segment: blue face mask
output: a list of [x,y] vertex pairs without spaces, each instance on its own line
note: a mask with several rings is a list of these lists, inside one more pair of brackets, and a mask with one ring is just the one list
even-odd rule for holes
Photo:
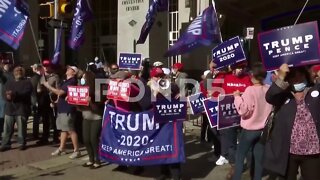
[[84,78],[81,78],[80,83],[81,85],[85,85],[85,83],[86,83]]
[[305,80],[304,82],[296,84],[293,85],[295,93],[296,92],[301,92],[306,88],[307,84],[307,83]]

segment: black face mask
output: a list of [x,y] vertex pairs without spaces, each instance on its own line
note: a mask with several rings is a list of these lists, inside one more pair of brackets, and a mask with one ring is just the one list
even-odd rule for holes
[[110,72],[112,75],[118,72],[118,69],[111,69]]

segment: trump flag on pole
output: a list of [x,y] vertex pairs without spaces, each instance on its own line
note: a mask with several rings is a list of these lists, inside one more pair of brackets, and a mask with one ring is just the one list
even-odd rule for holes
[[77,49],[83,44],[84,40],[84,23],[89,20],[92,19],[93,15],[90,5],[89,1],[87,0],[78,0],[76,6],[74,15],[72,23],[72,27],[71,34],[69,41],[69,47],[72,49]]
[[169,4],[168,0],[153,0],[151,5],[150,6],[146,16],[146,21],[143,26],[141,30],[140,36],[137,42],[137,44],[143,44],[146,40],[149,33],[154,23],[158,12],[168,11]]
[[212,44],[213,43],[221,43],[222,39],[220,29],[216,12],[214,5],[212,5],[204,10],[201,15],[198,16],[189,26],[186,31],[178,40],[174,45],[169,48],[165,55],[166,57],[173,56],[186,53],[189,52],[194,49],[201,46],[208,46]]
[[14,49],[18,49],[20,42],[23,37],[25,28],[28,20],[29,15],[28,14],[28,7],[24,0],[4,0],[0,2],[0,35],[0,39],[10,46]]

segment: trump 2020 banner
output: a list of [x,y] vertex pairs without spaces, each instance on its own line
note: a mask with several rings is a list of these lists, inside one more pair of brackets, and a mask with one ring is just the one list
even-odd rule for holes
[[203,105],[207,116],[209,121],[210,127],[213,128],[217,126],[217,118],[218,106],[218,102],[213,100],[214,99],[208,98],[203,100]]
[[109,84],[108,85],[107,98],[110,99],[122,101],[128,102],[130,98],[130,92],[131,88],[130,83],[131,82],[123,81],[110,80]]
[[317,21],[300,24],[294,26],[290,26],[265,32],[259,33],[258,36],[261,57],[264,65],[267,70],[274,70],[279,68],[283,63],[287,63],[290,66],[303,66],[307,65],[320,63],[319,35]]
[[202,101],[205,99],[205,95],[204,97],[203,93],[197,93],[199,94],[195,94],[188,97],[188,101],[191,108],[192,114],[197,115],[195,114],[199,114],[205,111]]
[[87,99],[89,96],[89,87],[87,86],[68,86],[68,96],[67,101],[68,99],[68,104],[80,105],[87,106],[89,105],[89,101]]
[[120,53],[118,63],[120,69],[125,69],[136,70],[140,70],[142,59],[142,55],[140,54],[124,53]]
[[166,123],[170,121],[181,120],[185,120],[187,115],[187,102],[183,102],[176,99],[171,99],[169,100],[165,98],[161,99],[157,99],[157,101],[153,103],[154,114],[154,118],[156,122],[162,123]]
[[218,120],[217,124],[218,130],[225,129],[238,126],[240,125],[240,122],[241,118],[237,111],[235,106],[234,103],[234,97],[231,93],[230,95],[219,95],[218,100]]
[[113,163],[130,166],[140,166],[164,164],[180,163],[185,161],[184,147],[184,143],[182,129],[182,122],[177,121],[163,124],[156,123],[153,118],[153,110],[138,113],[121,111],[113,107],[107,106],[104,116],[105,118],[101,135],[101,140],[99,148],[101,160]]
[[14,49],[18,49],[20,42],[23,37],[25,28],[28,21],[28,7],[24,0],[1,0],[0,3],[0,39],[10,46]]
[[213,60],[217,65],[216,69],[220,69],[228,66],[231,65],[239,63],[243,61],[246,61],[246,57],[244,52],[239,36],[232,38],[222,43],[216,47],[212,50],[212,56]]

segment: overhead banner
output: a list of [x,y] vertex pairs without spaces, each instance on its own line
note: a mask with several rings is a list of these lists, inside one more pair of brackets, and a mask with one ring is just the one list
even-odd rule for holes
[[109,84],[108,85],[107,98],[110,99],[122,101],[128,102],[130,98],[130,92],[131,88],[130,83],[131,82],[123,81],[110,80]]
[[316,64],[320,63],[319,35],[317,21],[300,24],[293,26],[289,26],[265,32],[264,32],[258,34],[258,39],[262,61],[266,69],[270,71],[273,70],[278,69],[282,64],[286,63],[290,66],[303,66],[312,64]]
[[79,105],[88,106],[89,104],[88,100],[87,99],[89,96],[89,87],[87,86],[68,86],[68,99],[67,97],[68,104]]
[[166,98],[162,98],[164,99],[157,100],[157,101],[153,103],[154,114],[154,118],[156,122],[162,123],[166,123],[170,121],[181,120],[185,120],[187,115],[187,103],[185,102],[180,101],[176,99],[167,100]]
[[22,0],[2,0],[4,1],[0,1],[0,39],[10,46],[14,49],[18,49],[18,48],[23,37],[25,28],[28,21],[28,5]]
[[219,69],[227,67],[230,65],[236,64],[241,62],[246,61],[246,57],[244,52],[239,36],[232,38],[222,43],[216,47],[212,50],[212,56],[213,60],[217,65],[216,69]]
[[234,95],[230,94],[231,95],[219,95],[218,100],[218,120],[217,124],[218,130],[225,129],[238,126],[240,125],[240,122],[241,118],[237,111],[235,106],[234,103]]
[[140,70],[142,59],[142,55],[140,54],[124,53],[120,53],[118,63],[120,69],[125,69],[136,70]]
[[177,121],[168,123],[160,124],[154,122],[152,110],[138,113],[120,111],[113,107],[109,106],[105,109],[104,118],[105,118],[101,135],[101,140],[99,148],[100,158],[105,161],[127,166],[142,166],[177,163],[185,162],[184,144],[182,128],[182,122]]
[[203,113],[205,110],[202,102],[206,97],[202,94],[204,93],[197,93],[199,94],[195,94],[188,97],[188,101],[190,105],[192,113],[192,114],[196,115],[197,114]]
[[210,127],[213,128],[217,126],[217,118],[218,106],[218,102],[213,100],[214,99],[208,98],[203,100],[203,105],[207,116],[209,121]]

